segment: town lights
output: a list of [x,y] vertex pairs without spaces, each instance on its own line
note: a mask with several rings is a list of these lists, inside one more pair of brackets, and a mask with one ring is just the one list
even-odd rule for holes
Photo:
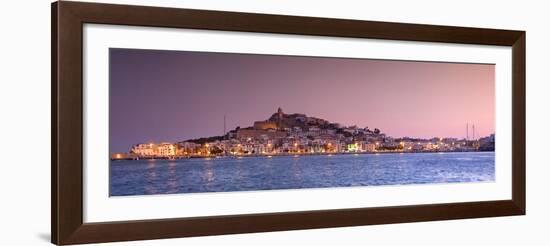
[[402,152],[423,152],[476,150],[480,144],[470,139],[461,140],[443,135],[439,137],[434,136],[424,139],[413,139],[404,137],[394,138],[365,132],[357,133],[355,127],[343,129],[348,133],[353,132],[352,136],[344,137],[349,134],[338,134],[339,130],[329,129],[325,131],[317,127],[310,127],[305,130],[299,127],[294,128],[275,129],[249,129],[253,134],[246,133],[244,137],[239,134],[214,140],[210,139],[206,141],[201,140],[172,143],[166,142],[133,144],[129,153],[111,153],[110,157],[114,159],[150,158],[209,157],[221,157],[229,155],[236,156],[279,155],[283,156],[297,154],[314,155],[318,153],[335,154],[371,153]]

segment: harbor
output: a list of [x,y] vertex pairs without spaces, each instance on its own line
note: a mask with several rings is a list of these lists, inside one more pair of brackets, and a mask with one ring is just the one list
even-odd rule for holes
[[117,161],[111,162],[110,181],[110,196],[117,196],[186,193],[219,192],[311,188],[316,188],[422,184],[477,182],[494,182],[494,152],[440,152],[438,153],[404,153],[319,155],[298,156],[290,155],[271,158],[264,156],[241,158],[198,158],[167,160],[152,159],[148,160]]

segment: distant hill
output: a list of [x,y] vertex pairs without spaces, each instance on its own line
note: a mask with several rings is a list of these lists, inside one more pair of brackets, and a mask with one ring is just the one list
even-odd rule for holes
[[[277,112],[273,113],[267,120],[259,121],[254,122],[253,126],[243,127],[245,128],[238,127],[235,129],[230,131],[224,136],[218,136],[206,137],[195,139],[186,140],[187,142],[191,142],[201,144],[218,140],[228,139],[230,134],[236,132],[241,129],[252,129],[263,130],[272,129],[280,131],[283,131],[287,129],[291,129],[298,127],[303,131],[308,131],[312,128],[325,129],[333,130],[337,133],[343,134],[347,136],[351,136],[350,130],[358,129],[356,126],[346,127],[339,124],[331,122],[327,120],[298,113],[288,114],[284,113],[282,109],[278,108]],[[379,134],[380,130],[375,128],[373,132],[368,127],[364,128],[361,128],[362,134],[369,133]]]

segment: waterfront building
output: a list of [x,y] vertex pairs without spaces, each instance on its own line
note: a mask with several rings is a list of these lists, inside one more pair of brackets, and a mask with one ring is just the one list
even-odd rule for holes
[[403,151],[414,151],[414,147],[415,143],[413,141],[407,140],[402,140],[401,142],[403,149]]
[[432,151],[440,149],[439,148],[438,144],[437,144],[430,142],[426,142],[423,149],[428,151]]
[[360,150],[363,152],[375,152],[376,150],[376,145],[374,143],[362,142],[361,142],[360,146]]
[[198,144],[191,142],[181,142],[176,145],[176,155],[183,156],[190,155],[196,153],[200,148],[201,147],[200,144]]
[[360,150],[359,144],[357,143],[349,143],[351,144],[347,144],[347,151],[350,152],[359,152]]
[[489,135],[491,136],[484,137],[479,139],[479,150],[486,151],[494,151],[495,147],[495,135],[493,134]]
[[418,152],[423,150],[424,148],[424,146],[419,142],[415,143],[414,143],[412,147],[412,151]]
[[161,143],[157,145],[156,144],[155,152],[155,156],[160,157],[172,157],[176,155],[176,147],[174,144],[168,143]]
[[149,144],[141,143],[142,144],[137,144],[132,147],[130,151],[130,152],[135,154],[139,156],[146,157],[153,157],[155,154],[154,148],[154,144],[150,143]]
[[155,143],[151,143],[147,144],[138,144],[133,146],[130,152],[138,156],[145,157],[172,157],[176,155],[176,151],[177,149],[175,144],[167,143],[153,144]]

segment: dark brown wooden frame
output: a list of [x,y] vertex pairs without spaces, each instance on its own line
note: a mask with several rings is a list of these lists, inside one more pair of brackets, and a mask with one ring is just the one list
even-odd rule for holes
[[[71,2],[61,1],[52,4],[52,102],[52,157],[51,218],[52,244],[69,244],[165,238],[288,230],[395,223],[517,215],[524,215],[526,206],[525,171],[525,32],[504,30],[411,24],[303,17],[226,12],[137,6]],[[512,150],[512,200],[506,200],[425,205],[345,209],[242,215],[237,215],[99,223],[83,223],[83,185],[82,181],[83,123],[82,29],[84,23],[91,23],[235,31],[381,39],[512,46],[512,113],[513,117]]]

